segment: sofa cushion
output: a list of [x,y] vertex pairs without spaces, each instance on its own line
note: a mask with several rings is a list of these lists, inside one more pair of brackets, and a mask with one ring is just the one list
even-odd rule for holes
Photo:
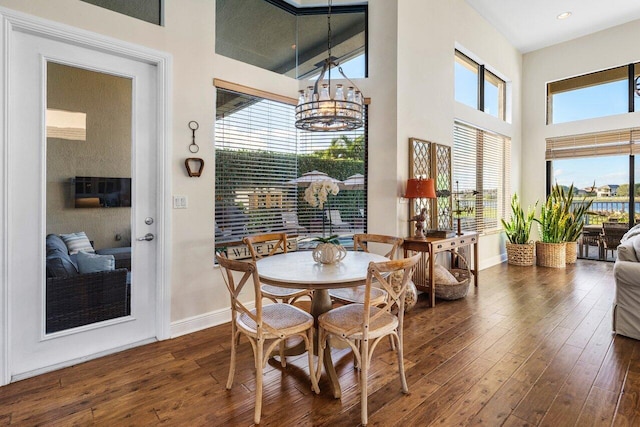
[[115,259],[113,255],[99,255],[85,252],[84,250],[77,253],[77,260],[79,271],[82,274],[104,271],[115,270]]
[[67,248],[70,255],[76,254],[81,251],[92,253],[95,252],[85,232],[81,231],[81,232],[66,234],[61,234],[60,237],[64,242]]
[[48,249],[46,259],[46,269],[47,277],[58,278],[74,276],[78,274],[76,267],[71,261],[67,253],[56,249]]
[[46,236],[46,250],[48,255],[50,251],[57,250],[64,253],[68,253],[68,249],[66,245],[62,239],[58,235],[54,234],[50,234]]

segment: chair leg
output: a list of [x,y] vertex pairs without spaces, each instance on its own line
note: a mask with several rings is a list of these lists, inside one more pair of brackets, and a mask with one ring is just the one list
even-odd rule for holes
[[362,425],[366,427],[368,420],[367,408],[368,394],[368,386],[367,382],[368,378],[369,357],[368,352],[368,341],[364,340],[360,341],[361,359],[360,375],[361,379],[360,389],[361,397],[361,417]]
[[254,420],[255,424],[260,424],[262,402],[263,386],[263,347],[264,343],[262,339],[258,339],[256,342],[255,367],[256,381],[256,398],[254,416]]
[[[408,393],[408,388],[405,375],[404,363],[403,354],[403,345],[402,340],[400,336],[398,336],[397,352],[398,362],[399,373],[402,390],[405,394]],[[394,337],[391,334],[390,337]]]
[[281,365],[284,369],[286,366],[286,358],[284,352],[285,354],[285,347],[286,339],[282,339],[280,342],[279,347],[279,352],[281,363]]
[[307,333],[308,341],[308,346],[307,350],[308,356],[309,371],[312,384],[312,390],[317,394],[321,393],[320,392],[318,384],[318,378],[316,375],[314,367],[314,339],[313,328],[310,328]]
[[323,363],[324,357],[325,337],[326,334],[322,328],[318,328],[318,336],[317,345],[318,343],[317,354],[318,360],[315,375],[316,373],[316,382],[319,383],[322,372]]
[[231,389],[232,387],[234,377],[235,373],[236,361],[236,354],[238,342],[240,337],[236,330],[235,325],[232,329],[232,337],[231,354],[228,379],[226,386],[226,389]]

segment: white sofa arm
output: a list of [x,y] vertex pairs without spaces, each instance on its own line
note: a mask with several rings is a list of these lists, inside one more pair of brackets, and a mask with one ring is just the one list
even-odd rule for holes
[[640,288],[640,262],[636,262],[616,260],[614,267],[614,277],[616,281],[616,287],[623,286],[627,286],[636,287]]
[[614,275],[616,288],[615,293],[613,320],[613,331],[619,334],[636,339],[640,339],[640,262],[622,261],[618,259],[615,263],[614,268]]

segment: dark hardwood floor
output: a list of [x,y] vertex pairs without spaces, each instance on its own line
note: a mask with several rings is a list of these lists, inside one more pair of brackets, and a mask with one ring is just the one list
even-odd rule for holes
[[[416,307],[405,318],[405,362],[410,395],[402,395],[394,355],[385,341],[377,348],[369,375],[369,426],[485,425],[490,426],[533,426],[640,425],[640,342],[611,334],[611,310],[614,291],[613,264],[580,260],[577,265],[559,269],[500,265],[480,272],[480,288],[472,289],[464,300],[438,303],[434,310],[427,307],[427,298],[422,294]],[[171,340],[156,343],[22,381],[0,388],[0,425],[93,425],[252,426],[254,395],[253,357],[248,342],[242,341],[235,384],[231,392],[225,389],[229,360],[230,326],[224,325]],[[321,382],[321,395],[313,395],[306,372],[306,357],[290,358],[286,369],[273,362],[266,368],[262,426],[356,426],[360,421],[358,383],[351,356],[344,349],[333,352],[344,396],[335,400]]]

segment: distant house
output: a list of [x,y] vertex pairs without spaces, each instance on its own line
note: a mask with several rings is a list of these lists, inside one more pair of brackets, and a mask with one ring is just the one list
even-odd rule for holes
[[605,185],[601,186],[596,189],[597,197],[607,197],[616,196],[619,185],[613,184],[609,184],[611,185]]

